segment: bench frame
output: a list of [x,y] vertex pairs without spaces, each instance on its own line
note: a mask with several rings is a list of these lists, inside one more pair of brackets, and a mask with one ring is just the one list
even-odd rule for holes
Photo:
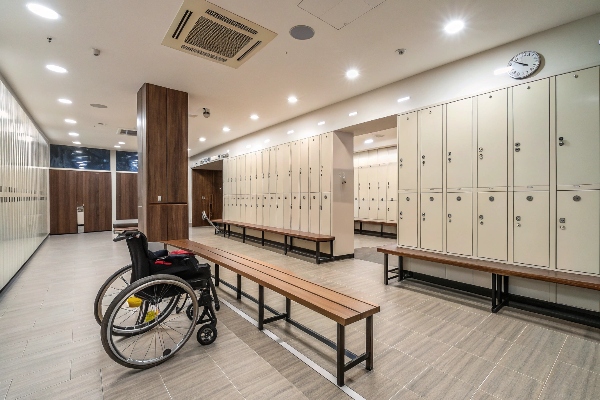
[[[380,237],[396,238],[397,236],[396,234],[389,232],[384,232],[384,226],[397,226],[397,223],[393,222],[382,221],[378,221],[362,220],[358,219],[353,221],[356,223],[359,222],[359,229],[354,229],[355,233],[358,233],[362,235],[369,235],[376,236],[378,233]],[[376,225],[380,225],[380,232],[373,231],[367,230],[363,230],[363,223],[368,224]]]

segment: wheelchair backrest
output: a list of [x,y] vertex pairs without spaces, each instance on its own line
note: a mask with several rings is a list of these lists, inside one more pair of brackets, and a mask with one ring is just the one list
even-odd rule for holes
[[130,254],[132,265],[131,283],[132,283],[140,279],[151,275],[151,261],[148,252],[148,244],[146,236],[142,233],[138,232],[139,234],[127,238],[126,240]]

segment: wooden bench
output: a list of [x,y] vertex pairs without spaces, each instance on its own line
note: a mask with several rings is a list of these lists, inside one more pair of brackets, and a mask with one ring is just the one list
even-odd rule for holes
[[[262,331],[264,324],[283,319],[336,350],[337,354],[337,382],[339,386],[344,386],[344,372],[366,360],[366,370],[373,370],[373,315],[381,310],[378,305],[355,298],[317,284],[297,276],[290,271],[243,255],[211,247],[186,239],[162,242],[167,245],[189,251],[215,264],[215,281],[217,286],[222,283],[235,290],[239,300],[242,295],[258,303],[258,328]],[[337,339],[336,343],[291,319],[291,300],[323,315],[337,323]],[[357,355],[345,349],[345,326],[366,319],[366,351],[361,355]],[[284,296],[286,300],[286,312],[281,313],[264,304],[264,287]],[[242,291],[241,276],[259,284],[259,298],[256,299]],[[237,274],[237,285],[233,286],[219,278],[219,267],[227,268]],[[264,319],[264,309],[271,311],[275,316]],[[347,356],[352,360],[345,364],[343,356]]]
[[[471,259],[452,255],[433,253],[421,250],[405,248],[394,245],[377,247],[377,251],[384,254],[384,284],[387,285],[389,281],[396,278],[401,282],[405,277],[403,266],[403,257],[411,258],[492,273],[492,306],[491,310],[494,314],[509,303],[509,277],[511,276],[548,282],[596,290],[600,290],[600,277],[576,274],[562,271],[534,268],[484,260]],[[388,255],[399,256],[398,268],[389,269]],[[391,277],[389,273],[396,273]]]
[[[354,222],[359,224],[358,234],[364,234],[363,231],[363,223],[366,224],[381,225],[380,232],[379,232],[381,237],[385,236],[384,235],[384,226],[397,226],[397,223],[393,222],[381,221],[371,220],[355,219]],[[370,232],[377,233],[373,231],[368,231],[366,232]],[[393,234],[394,238],[397,235]],[[357,231],[355,228],[355,232]]]
[[[221,219],[212,220],[212,222],[219,225],[223,225],[223,237],[231,236],[231,226],[242,227],[242,240],[245,244],[247,238],[246,229],[261,231],[261,245],[265,246],[265,232],[278,234],[284,236],[284,254],[291,252],[303,254],[293,247],[293,239],[295,238],[315,242],[316,246],[315,257],[316,264],[320,264],[322,260],[320,248],[320,243],[325,242],[330,242],[330,254],[328,254],[326,260],[331,262],[334,258],[333,253],[333,244],[335,237],[333,236],[317,234],[293,230],[271,227]],[[289,247],[288,244],[288,236],[289,238]]]

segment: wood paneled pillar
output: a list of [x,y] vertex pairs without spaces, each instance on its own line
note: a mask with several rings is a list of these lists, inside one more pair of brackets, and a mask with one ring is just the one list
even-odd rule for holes
[[147,235],[149,241],[184,239],[189,238],[188,219],[188,178],[187,174],[188,162],[187,146],[188,140],[188,93],[145,83],[138,92],[137,119],[138,143],[138,213],[139,229]]

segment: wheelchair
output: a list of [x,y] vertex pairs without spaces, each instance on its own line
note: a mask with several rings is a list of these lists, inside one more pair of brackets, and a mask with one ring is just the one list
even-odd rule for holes
[[[215,313],[220,307],[214,284],[211,278],[211,270],[209,264],[200,264],[191,253],[180,250],[169,253],[165,250],[158,252],[149,252],[146,235],[139,231],[125,231],[117,236],[114,241],[126,240],[131,258],[132,264],[122,268],[109,277],[99,290],[94,307],[95,316],[101,327],[101,339],[103,347],[112,360],[124,366],[137,369],[146,369],[157,365],[172,357],[189,340],[197,325],[201,325],[197,332],[197,339],[200,344],[207,345],[213,343],[217,336],[217,318]],[[199,307],[203,307],[202,314]]]

